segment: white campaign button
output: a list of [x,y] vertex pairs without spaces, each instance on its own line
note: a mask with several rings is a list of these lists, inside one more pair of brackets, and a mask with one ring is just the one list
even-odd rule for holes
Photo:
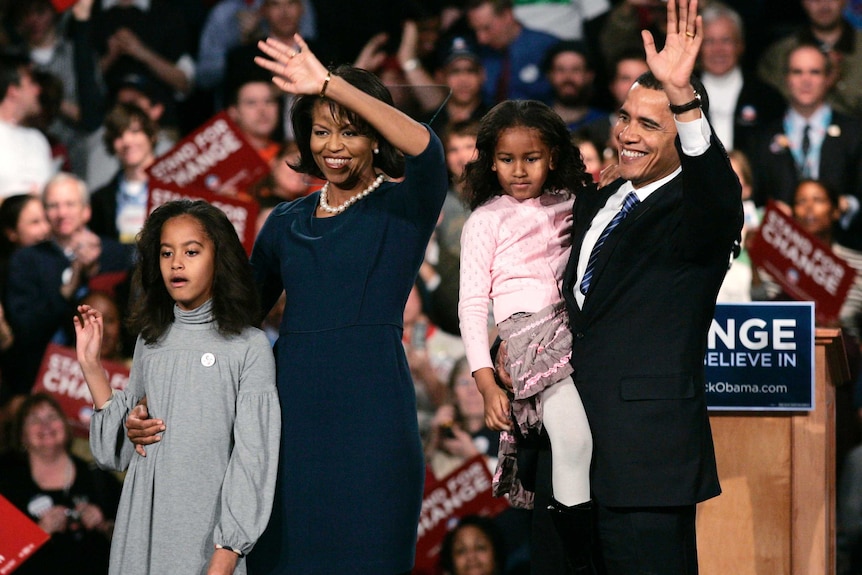
[[211,367],[215,362],[215,356],[211,353],[204,353],[201,358],[201,362],[204,367]]

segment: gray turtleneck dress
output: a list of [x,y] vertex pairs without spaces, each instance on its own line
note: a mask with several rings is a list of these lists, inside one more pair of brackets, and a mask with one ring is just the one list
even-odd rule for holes
[[[272,505],[278,458],[281,420],[272,350],[266,336],[258,329],[248,328],[238,335],[226,337],[218,333],[209,301],[195,310],[184,311],[175,306],[175,322],[156,344],[137,343],[128,386],[92,417],[89,443],[99,466],[117,470],[128,469],[117,514],[110,559],[110,574],[205,573],[216,543],[248,553],[267,524]],[[131,409],[146,394],[150,415],[167,423],[161,441],[147,447],[147,457],[135,456],[133,445],[126,439],[124,422]],[[245,559],[240,560],[235,573],[246,574]]]

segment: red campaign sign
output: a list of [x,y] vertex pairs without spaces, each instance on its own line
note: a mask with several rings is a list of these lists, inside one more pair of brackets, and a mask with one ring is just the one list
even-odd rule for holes
[[23,564],[35,551],[49,540],[50,536],[28,517],[4,497],[0,495],[0,537],[0,575],[6,575],[13,572]]
[[167,202],[181,199],[204,200],[223,211],[234,226],[239,237],[248,254],[250,254],[253,246],[256,234],[256,221],[259,211],[259,204],[251,198],[225,196],[210,192],[202,188],[182,188],[156,181],[151,181],[148,201],[147,214],[151,213],[157,207]]
[[821,325],[836,322],[848,292],[855,280],[857,271],[832,252],[831,248],[805,230],[791,217],[782,212],[771,200],[768,205],[761,224],[749,247],[749,254],[753,264],[769,273],[788,295],[798,301],[814,301],[816,322]]
[[224,112],[219,112],[161,156],[146,170],[150,177],[160,183],[180,188],[200,188],[217,193],[233,195],[246,189],[269,172],[270,167],[244,138],[237,127]]
[[51,2],[57,12],[60,13],[64,12],[69,9],[76,4],[78,0],[51,0]]
[[415,564],[413,575],[427,575],[437,573],[438,556],[443,539],[456,520],[467,515],[482,515],[492,517],[497,515],[509,507],[508,501],[503,498],[494,497],[492,493],[492,476],[488,469],[484,456],[478,455],[469,459],[447,476],[438,480],[428,470],[426,477],[424,493],[418,529],[418,537]]
[[[52,343],[47,347],[32,392],[44,392],[53,396],[60,404],[75,434],[80,437],[88,438],[90,418],[93,412],[93,401],[82,372],[74,349]],[[126,387],[129,377],[129,369],[122,363],[103,360],[102,364],[106,371],[110,385],[114,389],[122,390]]]
[[229,118],[225,112],[219,112],[161,156],[146,170],[150,177],[150,191],[148,201],[148,213],[165,202],[178,199],[202,199],[222,209],[234,225],[246,251],[250,254],[254,241],[256,220],[259,209],[258,203],[243,192],[270,171],[270,167],[244,138],[238,128]]

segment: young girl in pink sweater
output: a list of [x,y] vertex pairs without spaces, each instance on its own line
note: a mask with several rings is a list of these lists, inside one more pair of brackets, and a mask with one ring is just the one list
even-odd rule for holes
[[[561,118],[548,107],[537,101],[506,101],[494,107],[482,120],[477,140],[478,157],[465,168],[466,187],[472,212],[463,229],[462,239],[459,313],[461,332],[470,366],[484,400],[486,425],[501,431],[500,456],[494,486],[496,495],[507,494],[515,506],[532,507],[532,493],[524,489],[516,475],[516,439],[546,430],[551,442],[555,522],[564,539],[570,539],[571,529],[560,524],[576,510],[590,509],[589,469],[593,442],[582,402],[571,377],[571,335],[561,289],[562,277],[570,254],[573,195],[592,182]],[[507,342],[508,356],[507,370],[513,383],[510,394],[497,385],[489,349],[488,301],[493,303],[493,315],[501,338]],[[564,546],[582,548],[584,543],[564,540]],[[588,562],[588,556],[575,559],[576,564]],[[588,539],[588,525],[582,534]]]

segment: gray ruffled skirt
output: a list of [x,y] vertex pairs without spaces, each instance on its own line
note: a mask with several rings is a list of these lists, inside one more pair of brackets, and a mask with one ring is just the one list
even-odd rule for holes
[[[511,405],[513,422],[518,428],[518,436],[537,435],[542,430],[542,391],[553,385],[570,377],[574,370],[570,364],[572,341],[565,304],[561,301],[534,313],[516,313],[498,324],[499,336],[507,342],[508,358],[508,371],[511,377],[513,389]],[[515,433],[503,431],[500,436],[500,444],[497,469],[494,476],[493,489],[496,496],[508,495],[510,503],[515,507],[533,508],[533,493],[524,487],[518,477],[517,442]]]

